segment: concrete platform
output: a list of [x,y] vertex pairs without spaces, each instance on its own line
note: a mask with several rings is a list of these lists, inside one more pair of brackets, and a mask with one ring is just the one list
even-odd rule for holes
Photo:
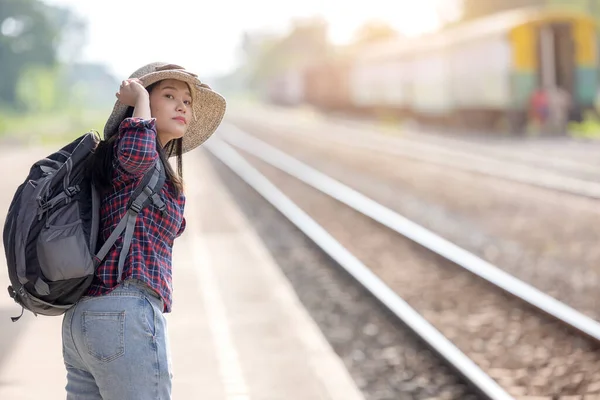
[[[187,230],[174,244],[174,299],[173,312],[167,315],[173,361],[174,378],[173,399],[256,400],[359,400],[363,397],[344,367],[298,300],[290,285],[220,183],[205,154],[200,150],[186,156],[184,164],[188,202],[186,208]],[[29,312],[18,323],[12,323],[8,317],[21,311],[6,294],[0,297],[0,400],[65,399],[66,371],[63,366],[60,333],[61,317],[35,317]],[[37,148],[17,155],[0,152],[0,166],[14,171],[14,175],[1,177],[0,206],[4,215],[16,186],[24,177],[31,163],[47,152]],[[4,255],[0,259],[0,288],[9,286]]]

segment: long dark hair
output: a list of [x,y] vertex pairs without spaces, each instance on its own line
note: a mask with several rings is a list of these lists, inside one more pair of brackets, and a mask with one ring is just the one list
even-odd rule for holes
[[[103,191],[108,189],[112,186],[112,182],[114,171],[113,163],[114,157],[114,144],[118,137],[118,125],[114,132],[110,132],[108,139],[100,141],[93,154],[88,158],[86,169],[87,175],[98,188]],[[156,148],[160,158],[165,168],[165,172],[168,180],[172,183],[178,196],[183,192],[182,147],[182,138],[171,140],[163,147],[156,135]],[[176,158],[177,172],[176,174],[168,160],[174,154]],[[124,119],[133,116],[134,107],[128,107],[126,114]],[[154,88],[159,82],[157,82],[145,88],[150,94]]]

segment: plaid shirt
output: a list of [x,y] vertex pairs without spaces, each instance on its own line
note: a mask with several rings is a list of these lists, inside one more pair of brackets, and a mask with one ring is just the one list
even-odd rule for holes
[[[174,239],[183,233],[186,223],[183,216],[185,201],[184,195],[176,196],[173,184],[167,179],[161,193],[161,197],[167,208],[167,213],[163,216],[152,203],[138,215],[129,253],[125,261],[122,279],[134,278],[143,281],[158,293],[164,302],[164,312],[170,312],[172,301],[172,248]],[[115,143],[115,151],[113,183],[111,189],[103,194],[100,212],[100,232],[99,237],[100,245],[106,241],[121,219],[125,216],[127,203],[145,172],[151,168],[157,160],[155,119],[145,120],[138,118],[127,118],[121,123],[118,133],[119,137]],[[87,292],[87,296],[96,296],[108,293],[117,286],[118,261],[123,242],[122,234],[97,269],[91,286]]]

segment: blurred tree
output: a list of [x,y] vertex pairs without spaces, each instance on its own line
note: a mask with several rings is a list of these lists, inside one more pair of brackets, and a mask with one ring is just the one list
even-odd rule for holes
[[258,35],[254,36],[247,34],[243,42],[242,47],[246,62],[244,67],[248,82],[253,89],[261,89],[270,78],[290,70],[300,69],[326,57],[331,50],[327,37],[327,25],[325,21],[319,18],[309,18],[294,21],[288,34],[280,37],[269,35]]
[[548,5],[554,5],[566,7],[581,11],[587,12],[594,16],[596,19],[600,19],[600,0],[548,0]]
[[354,36],[353,44],[357,46],[361,46],[385,40],[393,39],[400,37],[399,33],[388,24],[380,21],[372,20],[359,27]]
[[432,0],[433,2],[434,10],[439,20],[443,26],[454,23],[461,18],[462,14],[463,0]]
[[548,0],[463,0],[463,11],[461,21],[467,21],[491,14],[498,12],[522,7],[533,6],[542,6],[548,4]]
[[108,105],[113,106],[115,99],[115,92],[118,87],[120,82],[110,73],[105,64],[91,63],[73,63],[63,67],[63,73],[61,77],[61,86],[66,91],[73,91],[74,93],[71,99],[71,106],[84,103],[86,108],[90,109],[97,108],[104,108]]
[[58,100],[58,80],[59,72],[58,67],[51,68],[43,66],[31,66],[22,72],[16,86],[16,97],[21,105],[29,111],[34,112],[46,112],[53,111],[57,106]]
[[0,104],[7,104],[12,107],[24,106],[23,104],[19,105],[17,101],[17,86],[21,75],[31,67],[52,67],[56,64],[59,47],[67,35],[76,35],[83,36],[84,25],[74,17],[68,9],[50,6],[37,0],[0,0]]
[[571,8],[577,10],[589,12],[600,20],[600,0],[462,0],[462,6],[463,12],[462,21],[469,20],[497,12],[521,7],[534,6],[561,6]]

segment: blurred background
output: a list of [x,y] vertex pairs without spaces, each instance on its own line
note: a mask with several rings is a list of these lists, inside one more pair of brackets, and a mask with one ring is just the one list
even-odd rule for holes
[[0,135],[6,140],[39,140],[45,137],[75,136],[92,128],[100,131],[113,103],[116,86],[139,66],[155,60],[171,61],[198,72],[202,79],[227,96],[231,105],[266,103],[376,119],[387,123],[418,122],[439,126],[522,134],[557,133],[593,137],[600,134],[596,114],[598,74],[596,21],[600,18],[600,0],[469,0],[373,1],[351,4],[337,0],[286,3],[264,0],[249,3],[226,0],[210,5],[173,0],[167,6],[134,0],[97,2],[69,0],[0,0]]
[[[599,40],[600,0],[305,0],[299,1],[241,0],[155,2],[136,0],[0,0],[0,169],[0,207],[6,210],[32,163],[91,129],[102,132],[120,82],[146,63],[161,61],[182,65],[228,99],[226,122],[192,162],[190,185],[206,188],[205,173],[215,173],[261,238],[369,400],[409,398],[470,399],[461,388],[446,388],[446,370],[431,368],[430,355],[404,337],[352,282],[332,273],[331,262],[238,177],[216,158],[218,146],[233,145],[247,163],[265,176],[445,335],[516,398],[577,399],[600,398],[600,347],[539,315],[537,311],[438,257],[298,181],[261,159],[273,153],[266,144],[282,151],[588,316],[596,332],[600,332],[600,207],[600,77]],[[47,380],[34,385],[48,398],[62,398],[64,377],[59,344],[61,318],[37,319],[34,330],[8,320],[20,311],[6,293],[0,297],[0,399],[18,399],[2,390],[34,391],[30,381],[17,376],[36,367]],[[188,242],[213,235],[229,239],[229,224],[218,198],[200,199],[202,233],[183,236]],[[175,354],[183,369],[212,358],[188,351],[188,324],[175,324]],[[195,310],[173,314],[173,320],[204,323]],[[197,295],[196,280],[180,276],[181,287]],[[199,340],[192,343],[220,349],[222,343]],[[8,283],[7,269],[0,266],[0,286]],[[203,386],[196,371],[189,367],[190,381]],[[244,324],[232,324],[244,336]],[[264,364],[250,363],[252,372]],[[190,190],[198,198],[206,192]],[[215,268],[224,277],[230,272]]]

